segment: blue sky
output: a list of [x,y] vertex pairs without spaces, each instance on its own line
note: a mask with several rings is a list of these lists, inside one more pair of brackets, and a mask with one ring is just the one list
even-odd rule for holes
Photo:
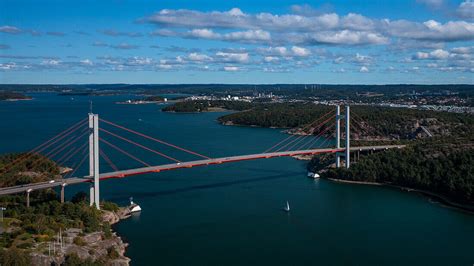
[[52,83],[61,84],[84,83],[305,83],[360,84],[412,83],[423,84],[446,83],[474,83],[474,3],[470,0],[455,0],[337,1],[189,1],[138,0],[96,1],[48,1],[0,0],[0,83]]

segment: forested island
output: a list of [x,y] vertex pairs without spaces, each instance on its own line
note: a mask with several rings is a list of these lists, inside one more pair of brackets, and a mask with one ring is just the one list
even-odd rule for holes
[[9,100],[11,101],[16,100],[29,100],[33,98],[31,97],[21,93],[8,91],[0,91],[0,101],[4,101]]
[[253,107],[255,105],[249,102],[237,101],[228,101],[218,100],[214,101],[202,100],[195,101],[186,101],[178,102],[172,105],[167,106],[161,110],[167,112],[187,113],[194,112],[205,112],[214,111],[231,110],[240,111],[247,110]]
[[[80,192],[75,195],[70,202],[61,203],[55,189],[48,189],[30,192],[30,207],[26,208],[25,195],[9,195],[0,197],[0,206],[5,207],[4,215],[9,218],[4,218],[0,228],[2,232],[0,239],[0,265],[102,265],[106,264],[121,265],[128,265],[130,260],[124,256],[126,245],[111,229],[111,224],[115,223],[126,216],[126,210],[118,207],[115,203],[107,202],[102,202],[102,211],[89,206],[87,193]],[[0,187],[26,184],[32,182],[42,182],[61,178],[60,169],[56,163],[38,155],[27,157],[23,154],[9,154],[0,157]],[[15,165],[11,166],[12,161],[19,161]]]

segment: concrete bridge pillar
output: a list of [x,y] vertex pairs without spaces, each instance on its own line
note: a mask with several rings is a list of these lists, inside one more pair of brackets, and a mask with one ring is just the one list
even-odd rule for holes
[[61,185],[61,193],[60,197],[61,203],[64,203],[65,201],[65,186],[68,184],[64,183]]
[[29,208],[30,206],[30,194],[32,191],[32,189],[28,189],[26,192],[26,207]]
[[94,185],[91,183],[89,190],[89,194],[90,198],[89,198],[90,200],[90,204],[88,205],[93,206],[94,204],[94,196],[95,198],[94,191]]

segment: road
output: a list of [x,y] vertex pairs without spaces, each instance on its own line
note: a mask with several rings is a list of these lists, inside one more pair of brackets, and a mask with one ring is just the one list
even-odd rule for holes
[[[150,173],[154,173],[178,169],[212,165],[217,164],[236,162],[249,160],[266,159],[278,157],[284,157],[300,155],[312,155],[317,154],[343,152],[343,148],[339,149],[331,148],[326,148],[322,149],[318,149],[291,151],[276,152],[255,154],[234,156],[201,160],[147,167],[131,169],[127,170],[105,173],[100,174],[100,179],[103,180],[114,178],[121,178],[134,175]],[[4,195],[28,192],[61,186],[65,186],[88,182],[92,180],[90,176],[83,177],[75,177],[47,182],[34,183],[10,187],[0,188],[0,195]],[[397,148],[404,148],[406,145],[382,145],[380,146],[369,146],[353,147],[349,150],[354,151],[382,150]]]

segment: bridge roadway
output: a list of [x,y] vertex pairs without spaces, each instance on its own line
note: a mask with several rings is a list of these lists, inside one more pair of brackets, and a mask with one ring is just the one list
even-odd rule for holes
[[[333,148],[325,148],[323,149],[318,149],[291,151],[276,152],[256,154],[233,156],[218,158],[185,162],[169,164],[125,170],[100,174],[100,180],[115,178],[121,178],[134,175],[150,173],[154,173],[184,168],[188,168],[218,164],[250,160],[263,159],[301,155],[312,155],[317,154],[343,152],[344,148],[337,149]],[[13,194],[50,188],[54,187],[71,185],[93,181],[89,175],[84,177],[75,177],[45,182],[34,183],[16,186],[0,188],[0,195],[4,195]],[[351,147],[350,151],[356,151],[381,150],[397,148],[404,148],[406,145],[382,145],[380,146],[371,146]]]

